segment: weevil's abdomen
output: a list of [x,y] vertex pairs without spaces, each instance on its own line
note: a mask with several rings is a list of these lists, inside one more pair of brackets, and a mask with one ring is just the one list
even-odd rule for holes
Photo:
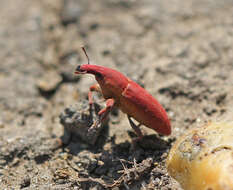
[[171,133],[171,125],[165,110],[164,109],[155,98],[151,95],[143,88],[136,83],[132,81],[131,81],[125,89],[122,95],[120,102],[120,109],[127,114],[132,117],[140,123],[150,128],[155,130],[157,132],[164,135],[170,135]]

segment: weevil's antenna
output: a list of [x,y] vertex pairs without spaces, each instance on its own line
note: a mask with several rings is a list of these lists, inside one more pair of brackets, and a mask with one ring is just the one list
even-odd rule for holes
[[81,47],[87,58],[88,62],[89,65],[90,63],[89,58],[87,54],[84,46],[82,47]]

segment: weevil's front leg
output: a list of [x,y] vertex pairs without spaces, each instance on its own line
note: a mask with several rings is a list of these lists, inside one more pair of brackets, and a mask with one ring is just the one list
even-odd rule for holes
[[128,115],[127,115],[129,122],[131,126],[134,130],[138,136],[139,140],[143,138],[143,135],[139,127],[141,124],[136,125],[132,120],[130,116]]
[[99,111],[98,114],[99,117],[93,124],[89,129],[88,132],[92,131],[93,129],[97,129],[100,124],[106,119],[109,113],[110,113],[114,106],[115,102],[115,100],[111,98],[109,99],[107,99],[106,102],[106,107]]
[[115,100],[111,98],[109,99],[107,99],[106,102],[106,107],[99,111],[98,113],[100,120],[100,122],[103,122],[111,111],[112,110],[115,103]]
[[95,85],[90,86],[88,94],[89,105],[93,105],[93,98],[92,93],[93,91],[100,92],[101,94],[101,89],[99,85],[97,84],[93,84]]

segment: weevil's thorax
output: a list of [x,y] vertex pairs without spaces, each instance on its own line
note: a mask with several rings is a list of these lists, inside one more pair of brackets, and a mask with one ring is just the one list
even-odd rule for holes
[[100,86],[104,97],[107,98],[115,98],[116,100],[119,99],[122,93],[127,86],[129,79],[125,76],[119,72],[115,70],[109,68],[98,66],[98,74],[95,74],[96,79]]

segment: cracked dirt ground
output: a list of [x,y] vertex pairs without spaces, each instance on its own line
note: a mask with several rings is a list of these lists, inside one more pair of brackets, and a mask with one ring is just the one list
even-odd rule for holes
[[[10,0],[6,1],[0,0],[0,141],[0,189],[102,189],[106,188],[119,189],[181,189],[178,184],[166,173],[165,160],[170,147],[174,140],[190,128],[201,125],[207,121],[226,120],[232,120],[233,90],[233,0],[192,0],[188,1],[174,0],[163,1],[155,0],[136,1],[114,0],[93,1],[89,0],[54,0],[46,1],[24,0],[18,1]],[[94,146],[88,145],[78,139],[74,139],[67,145],[61,146],[60,138],[63,134],[63,128],[59,122],[59,116],[66,107],[86,99],[89,85],[94,84],[94,78],[89,76],[78,77],[73,75],[76,65],[86,63],[86,59],[80,51],[80,45],[85,45],[92,63],[117,69],[142,85],[154,96],[160,101],[167,111],[172,123],[173,134],[168,137],[160,137],[150,130],[143,127],[145,135],[143,142],[137,144],[133,151],[131,145],[133,135],[126,116],[120,112],[115,112],[111,115],[107,129],[103,131],[101,142]]]

